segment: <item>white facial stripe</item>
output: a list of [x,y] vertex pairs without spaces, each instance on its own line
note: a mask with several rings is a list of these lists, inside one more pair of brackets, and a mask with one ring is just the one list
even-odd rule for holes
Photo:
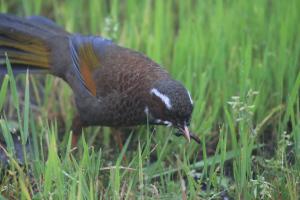
[[161,123],[163,121],[159,119],[157,119],[156,118],[155,123]]
[[160,119],[156,119],[155,122],[157,123],[161,123],[168,126],[168,127],[172,126],[172,123],[168,121],[164,121]]
[[168,109],[171,109],[172,107],[169,97],[161,93],[155,88],[153,88],[150,92],[150,93],[155,95],[161,99],[164,104],[165,104]]
[[172,123],[168,121],[164,121],[164,124],[168,126],[166,127],[168,127],[172,126]]
[[192,99],[189,91],[187,91],[191,104],[193,104],[193,100]]

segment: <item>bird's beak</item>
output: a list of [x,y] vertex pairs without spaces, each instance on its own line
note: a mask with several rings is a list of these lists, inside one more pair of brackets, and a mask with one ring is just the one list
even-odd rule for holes
[[201,141],[199,137],[191,132],[189,130],[187,126],[188,125],[184,125],[182,129],[182,127],[177,127],[177,128],[179,131],[174,134],[177,136],[184,136],[188,141],[189,143],[191,140],[192,139],[198,143],[199,144],[201,144]]
[[185,125],[183,129],[182,128],[182,132],[183,132],[185,137],[188,141],[189,143],[191,139],[190,138],[190,133],[187,126]]

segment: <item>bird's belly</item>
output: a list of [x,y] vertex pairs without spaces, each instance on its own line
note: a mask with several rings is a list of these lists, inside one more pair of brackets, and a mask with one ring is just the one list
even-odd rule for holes
[[129,98],[113,97],[108,96],[108,97],[102,99],[98,101],[84,101],[84,105],[82,100],[76,101],[79,114],[82,121],[87,125],[101,126],[120,127],[124,127],[140,125],[147,123],[147,119],[142,106],[142,102],[138,100],[133,98]]

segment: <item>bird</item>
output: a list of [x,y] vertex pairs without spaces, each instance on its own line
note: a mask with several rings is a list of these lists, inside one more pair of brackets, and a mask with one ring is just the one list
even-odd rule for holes
[[192,137],[198,143],[199,139],[189,130],[194,104],[189,92],[182,83],[174,79],[165,69],[145,55],[139,52],[119,45],[108,39],[98,36],[67,32],[66,30],[48,18],[41,16],[20,17],[15,15],[0,13],[0,73],[7,73],[7,68],[5,67],[6,55],[12,65],[13,73],[24,73],[28,71],[32,73],[49,73],[64,80],[73,90],[77,112],[74,117],[71,129],[75,135],[79,136],[83,128],[91,126],[106,126],[115,128],[130,127],[148,124],[153,125],[161,125],[175,128],[178,136],[184,136],[189,143]]

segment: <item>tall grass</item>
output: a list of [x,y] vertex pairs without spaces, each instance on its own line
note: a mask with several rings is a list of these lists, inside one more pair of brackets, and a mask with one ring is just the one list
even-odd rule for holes
[[[1,176],[0,190],[3,197],[9,198],[60,199],[148,199],[152,198],[171,199],[216,199],[227,195],[235,199],[299,199],[299,194],[300,104],[299,98],[300,84],[300,27],[297,23],[300,19],[300,1],[295,0],[283,1],[254,0],[250,1],[195,1],[191,0],[179,1],[119,1],[115,0],[111,1],[70,1],[35,1],[31,0],[13,1],[0,1],[0,10],[23,16],[41,14],[52,18],[69,31],[101,35],[112,39],[121,45],[141,51],[159,63],[170,72],[173,77],[183,82],[192,94],[195,105],[191,127],[202,139],[202,146],[195,143],[188,144],[181,138],[175,138],[170,129],[158,127],[155,135],[148,127],[142,127],[126,139],[126,144],[121,152],[111,143],[109,129],[90,128],[85,131],[77,150],[71,149],[69,129],[75,109],[70,103],[72,96],[70,89],[61,81],[50,76],[44,76],[43,82],[29,75],[15,78],[25,84],[22,97],[12,73],[4,78],[0,92],[0,110],[4,106],[9,107],[1,112],[1,127],[11,160],[9,173]],[[25,160],[24,169],[13,158],[13,142],[8,129],[14,121],[18,123],[24,153],[26,141],[30,143],[31,151]],[[35,97],[38,106],[32,108],[29,97]],[[64,134],[59,133],[60,126],[65,126]]]

